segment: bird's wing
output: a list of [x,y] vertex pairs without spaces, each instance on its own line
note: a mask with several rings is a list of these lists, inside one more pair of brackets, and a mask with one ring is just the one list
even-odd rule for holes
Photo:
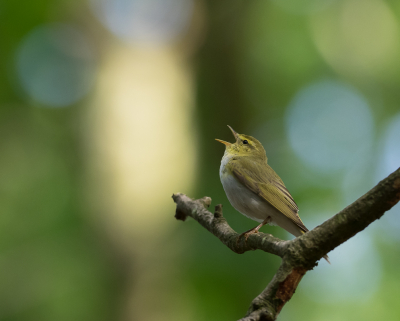
[[270,166],[262,161],[254,161],[246,159],[246,157],[242,157],[233,159],[227,164],[228,170],[230,170],[238,181],[264,200],[274,207],[297,225],[302,231],[307,232],[308,231],[298,215],[298,207],[283,182]]

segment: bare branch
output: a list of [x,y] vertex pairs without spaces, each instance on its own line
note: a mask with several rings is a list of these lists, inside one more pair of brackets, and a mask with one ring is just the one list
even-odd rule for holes
[[227,222],[222,213],[222,205],[216,205],[214,214],[205,209],[211,204],[211,198],[207,197],[197,200],[193,200],[184,194],[178,193],[172,196],[177,206],[175,217],[180,220],[185,220],[188,215],[193,218],[209,231],[216,236],[227,246],[236,253],[241,254],[247,251],[259,249],[272,254],[282,257],[289,241],[283,241],[269,234],[259,233],[256,235],[250,235],[246,243],[242,237],[239,243],[237,242],[239,234],[232,229]]
[[291,241],[288,251],[292,254],[297,253],[296,259],[300,261],[297,264],[309,267],[312,262],[317,260],[364,229],[374,221],[382,217],[384,213],[390,209],[399,202],[400,198],[400,167],[368,192],[337,214],[309,232]]
[[365,228],[374,221],[378,219],[387,211],[399,202],[400,198],[400,168],[399,168],[364,195],[340,212],[311,231],[291,241],[283,241],[268,234],[260,233],[251,235],[246,242],[237,242],[239,235],[227,223],[222,214],[222,205],[217,205],[214,215],[206,209],[211,203],[211,199],[207,197],[199,200],[193,200],[185,195],[180,193],[172,195],[177,207],[175,218],[183,220],[189,215],[216,236],[233,251],[240,254],[250,250],[259,249],[282,257],[282,263],[274,277],[263,292],[254,299],[246,316],[239,321],[250,321],[275,320],[284,305],[292,296],[302,278],[308,270],[312,269],[320,258]]

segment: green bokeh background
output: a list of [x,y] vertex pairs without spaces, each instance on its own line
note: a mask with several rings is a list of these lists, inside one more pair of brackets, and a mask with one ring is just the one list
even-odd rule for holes
[[[132,302],[128,297],[141,275],[137,270],[135,254],[117,248],[118,244],[88,214],[96,200],[87,196],[88,160],[85,114],[94,91],[73,104],[62,108],[49,108],[28,95],[19,82],[16,69],[16,53],[22,41],[35,27],[55,22],[71,23],[88,32],[94,42],[100,64],[108,44],[117,39],[96,20],[87,2],[66,0],[14,1],[0,0],[0,320],[136,320],[135,312],[127,313]],[[352,68],[354,60],[343,51],[341,58],[346,60],[345,68],[330,58],[319,46],[314,35],[321,21],[328,20],[349,3],[353,6],[361,5],[359,0],[328,1],[320,8],[312,1],[281,1],[248,1],[197,1],[193,9],[201,18],[174,47],[183,51],[196,27],[200,35],[187,61],[193,71],[195,111],[192,116],[194,138],[193,143],[198,153],[196,176],[190,196],[197,198],[211,196],[214,204],[223,203],[225,215],[233,228],[240,232],[253,227],[255,223],[243,217],[231,207],[220,184],[218,172],[223,149],[214,139],[232,140],[227,123],[239,132],[257,136],[266,147],[270,164],[283,179],[299,205],[304,222],[315,222],[313,227],[350,203],[344,200],[340,182],[343,173],[315,172],[297,157],[288,140],[285,120],[287,109],[299,89],[322,79],[330,79],[348,84],[368,101],[375,126],[374,155],[367,166],[368,175],[353,177],[359,184],[354,194],[359,196],[384,177],[376,174],[386,126],[399,112],[400,84],[400,37],[391,44],[395,57],[368,69],[372,60],[364,59],[368,64]],[[240,255],[232,253],[214,237],[193,221],[178,222],[165,232],[157,247],[152,250],[152,265],[167,265],[174,270],[172,278],[161,282],[164,294],[177,299],[170,316],[156,287],[149,298],[154,310],[140,316],[149,320],[235,320],[244,316],[252,299],[263,290],[279,266],[280,258],[257,251]],[[323,302],[302,286],[313,277],[315,271],[309,272],[301,283],[298,291],[282,312],[279,320],[399,320],[400,310],[397,300],[400,294],[400,274],[397,268],[400,262],[400,239],[385,235],[385,223],[383,219],[367,230],[375,250],[373,260],[379,260],[379,276],[377,285],[368,297]],[[397,1],[382,1],[395,26],[395,35],[400,35],[400,6]],[[385,34],[365,35],[360,28],[358,36],[367,39],[366,48],[380,46],[372,42]],[[264,231],[285,239],[290,237],[278,227],[264,227]],[[173,262],[168,253],[178,243],[186,244],[178,252],[179,259]],[[163,209],[163,215],[174,221],[174,205],[171,200],[170,206]],[[340,47],[342,40],[331,40]],[[381,18],[371,16],[371,23]],[[331,35],[327,29],[326,39]]]

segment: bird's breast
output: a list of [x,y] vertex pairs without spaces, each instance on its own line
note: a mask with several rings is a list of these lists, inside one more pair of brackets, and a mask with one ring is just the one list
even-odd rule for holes
[[227,163],[231,160],[233,156],[229,156],[225,154],[224,155],[221,161],[220,171],[220,175],[221,181],[224,174],[225,175],[226,175],[228,171],[226,167]]
[[220,178],[224,189],[228,199],[234,208],[247,217],[261,223],[268,215],[274,216],[276,210],[271,205],[264,201],[257,195],[238,181],[226,166],[232,157],[224,156],[221,162],[220,173]]
[[261,199],[261,198],[239,182],[232,174],[228,173],[224,173],[221,177],[221,181],[226,194],[230,202],[234,208],[247,217],[256,221],[261,222],[268,216],[268,208],[268,204]]

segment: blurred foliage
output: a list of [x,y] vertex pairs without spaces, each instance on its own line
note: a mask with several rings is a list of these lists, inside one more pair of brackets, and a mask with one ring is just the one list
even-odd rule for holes
[[58,11],[65,6],[62,1],[0,1],[0,35],[1,39],[0,82],[0,201],[1,205],[0,228],[0,320],[107,320],[114,319],[119,300],[123,276],[122,271],[110,249],[109,241],[94,228],[82,214],[85,209],[82,177],[83,169],[79,105],[59,110],[44,109],[24,95],[15,75],[15,51],[23,38],[34,26],[68,17]]
[[[152,242],[127,237],[131,247],[125,249],[117,239],[124,231],[111,233],[108,228],[113,222],[98,218],[96,210],[108,197],[91,197],[88,171],[97,176],[103,175],[88,159],[92,123],[86,113],[92,106],[91,96],[112,95],[95,91],[74,105],[57,108],[46,106],[30,95],[21,83],[16,66],[16,56],[21,44],[34,28],[56,22],[71,23],[85,31],[98,57],[114,61],[110,48],[117,43],[127,51],[136,52],[143,44],[126,44],[91,12],[94,1],[41,0],[4,1],[0,2],[0,249],[0,320],[134,320],[139,315],[150,320],[234,320],[243,317],[252,299],[263,290],[278,268],[280,260],[269,254],[256,252],[239,255],[232,253],[194,221],[153,227],[159,234],[147,229],[139,234],[155,238]],[[387,129],[399,111],[400,65],[398,61],[400,41],[385,38],[385,33],[399,36],[400,8],[398,1],[359,0],[317,1],[222,1],[194,1],[192,22],[176,42],[150,46],[148,57],[167,48],[179,62],[184,61],[195,84],[195,109],[191,120],[191,132],[179,132],[178,137],[186,135],[197,151],[197,180],[192,182],[192,191],[180,190],[195,197],[211,196],[214,204],[223,203],[225,216],[236,231],[243,232],[256,224],[237,213],[229,203],[220,184],[218,172],[224,149],[214,138],[233,141],[227,123],[239,132],[253,135],[264,144],[271,165],[283,179],[299,205],[301,217],[311,229],[364,193],[392,169],[387,163],[389,158],[399,167],[400,147],[383,150],[389,140],[399,142]],[[362,239],[331,258],[332,266],[320,266],[306,275],[293,298],[281,313],[280,320],[373,320],[377,318],[397,320],[400,313],[395,301],[399,293],[400,275],[396,269],[400,261],[398,208],[363,232],[370,248],[363,250]],[[291,147],[288,115],[296,108],[304,108],[299,98],[320,83],[339,85],[356,95],[373,119],[368,150],[349,152],[349,166],[330,171],[318,171]],[[317,137],[327,137],[334,142],[337,137],[324,131],[328,125],[304,110],[303,125],[317,128]],[[335,130],[351,136],[361,124],[355,121],[345,127],[349,114],[344,113],[331,121]],[[342,284],[345,277],[355,280],[360,291],[350,297],[345,295],[353,284]],[[264,227],[263,231],[282,238],[291,237],[278,227]],[[150,121],[144,125],[158,136],[170,135]],[[160,217],[174,217],[172,199],[169,207],[157,210]],[[169,195],[158,196],[156,185],[150,193],[156,203],[162,204]],[[318,289],[310,289],[311,279],[322,276],[322,281]],[[132,149],[140,148],[138,136],[131,134]],[[320,106],[328,111],[336,108],[330,100]],[[364,33],[370,22],[378,31]],[[359,7],[364,10],[359,17],[352,11]],[[168,143],[178,146],[183,142],[177,139]],[[180,117],[170,126],[179,128]],[[104,67],[100,63],[97,85]],[[148,166],[139,169],[148,172],[154,170]],[[141,117],[140,112],[126,117]],[[140,213],[145,221],[148,213]],[[328,280],[338,284],[336,288]]]

